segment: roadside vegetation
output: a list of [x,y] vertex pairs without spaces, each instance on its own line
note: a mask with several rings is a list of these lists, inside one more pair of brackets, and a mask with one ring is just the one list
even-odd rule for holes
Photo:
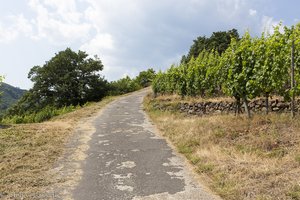
[[[162,134],[174,144],[179,152],[185,155],[202,179],[212,190],[223,198],[233,200],[256,199],[300,199],[300,118],[294,100],[300,93],[300,75],[299,70],[300,62],[300,24],[290,27],[276,26],[273,33],[264,33],[259,37],[251,37],[248,31],[241,38],[236,31],[216,32],[209,38],[198,36],[187,55],[183,56],[180,64],[172,66],[164,72],[160,71],[152,83],[153,93],[144,100],[145,109]],[[222,100],[235,101],[235,114],[203,114],[199,117],[180,112],[177,105],[183,102],[192,104],[194,102],[217,102]],[[270,97],[280,98],[290,103],[289,107],[292,111],[292,117],[287,113],[271,113],[269,102]],[[259,112],[254,115],[250,113],[249,104],[250,100],[255,98],[264,99],[265,113]],[[247,115],[241,115],[243,109]]]
[[[295,26],[289,27],[284,27],[281,25],[274,27],[274,34],[262,33],[261,37],[251,37],[248,31],[240,38],[231,31],[214,33],[209,39],[199,37],[193,44],[188,55],[183,57],[182,62],[178,65],[173,65],[164,72],[159,72],[153,82],[153,90],[155,95],[174,94],[178,94],[183,98],[187,96],[209,97],[228,96],[234,98],[236,102],[236,109],[238,113],[241,111],[242,102],[249,118],[251,116],[248,104],[249,100],[258,97],[265,98],[267,114],[269,110],[269,97],[275,95],[283,97],[287,101],[291,101],[293,106],[293,100],[295,96],[300,94],[300,78],[299,67],[293,67],[300,65],[300,23]],[[229,48],[224,48],[220,51],[221,47],[227,47]],[[226,39],[231,37],[231,40]]]
[[[149,86],[157,73],[151,68],[145,71],[141,71],[136,77],[132,78],[128,77],[122,78],[116,81],[109,82],[100,74],[104,67],[100,59],[96,55],[93,59],[86,53],[82,51],[75,52],[68,48],[66,50],[59,52],[42,66],[34,66],[29,72],[28,77],[34,84],[32,88],[24,94],[20,100],[3,114],[0,118],[0,123],[5,124],[38,123],[48,120],[55,116],[67,113],[75,110],[90,102],[97,102],[103,98],[109,96],[121,95],[141,89]],[[1,95],[0,97],[0,105],[1,103]]]
[[144,106],[150,117],[157,126],[162,135],[168,139],[174,144],[179,152],[185,155],[201,178],[202,182],[223,198],[232,200],[257,199],[300,199],[300,115],[291,120],[290,114],[256,114],[250,119],[243,115],[237,116],[233,114],[213,115],[209,115],[201,117],[193,116],[189,116],[171,109],[163,110],[157,109],[157,104],[164,104],[164,99],[173,99],[170,103],[174,101],[180,101],[180,98],[176,98],[168,96],[162,96],[155,99],[150,95],[144,100]]
[[0,90],[2,94],[0,94],[0,116],[10,107],[14,104],[23,96],[26,91],[16,87],[14,87],[8,84],[4,83],[0,84]]
[[[0,128],[0,197],[11,199],[51,199],[52,192],[45,190],[62,180],[57,179],[51,171],[59,158],[64,153],[64,149],[66,144],[74,132],[74,129],[79,121],[96,113],[107,104],[115,99],[115,97],[108,97],[97,103],[92,103],[67,114],[57,116],[46,122],[40,123],[33,123],[14,125],[16,124],[5,125]],[[47,195],[43,198],[39,198],[35,195]]]
[[[33,87],[22,96],[22,97],[15,105],[8,109],[0,119],[0,199],[56,199],[55,194],[48,190],[54,185],[61,183],[63,180],[57,177],[53,170],[58,160],[65,152],[67,144],[74,134],[76,126],[85,119],[96,114],[107,104],[117,98],[121,95],[141,89],[150,85],[156,73],[152,68],[141,72],[134,78],[126,77],[116,81],[110,82],[104,79],[100,72],[104,69],[100,59],[96,56],[92,58],[82,51],[75,52],[68,48],[58,53],[42,66],[34,66],[30,71],[28,76],[34,83]],[[0,76],[0,85],[4,78]],[[1,103],[1,90],[0,92],[0,105]]]

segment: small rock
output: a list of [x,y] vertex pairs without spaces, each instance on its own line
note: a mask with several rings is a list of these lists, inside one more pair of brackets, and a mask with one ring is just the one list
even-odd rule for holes
[[188,114],[192,115],[193,113],[194,115],[194,110],[190,109],[188,112]]

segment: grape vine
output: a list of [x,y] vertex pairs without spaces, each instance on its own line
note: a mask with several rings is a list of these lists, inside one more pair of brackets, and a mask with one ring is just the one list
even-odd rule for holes
[[236,111],[240,113],[241,101],[244,103],[245,110],[250,118],[250,112],[248,108],[248,100],[257,97],[265,96],[266,100],[266,111],[269,112],[268,100],[271,95],[280,95],[289,100],[292,94],[299,94],[300,88],[300,70],[296,67],[295,72],[295,77],[296,83],[295,88],[290,88],[290,79],[291,53],[292,41],[295,43],[295,49],[294,58],[296,66],[300,65],[300,24],[290,27],[284,27],[280,24],[275,27],[272,34],[266,33],[262,33],[261,37],[251,37],[247,31],[241,39],[233,38],[227,50],[220,55],[216,50],[203,50],[196,58],[192,57],[188,62],[183,62],[178,65],[173,65],[165,72],[159,72],[152,84],[153,90],[155,94],[178,94],[182,96],[200,96],[204,97],[213,96],[226,95],[235,98],[237,107]]

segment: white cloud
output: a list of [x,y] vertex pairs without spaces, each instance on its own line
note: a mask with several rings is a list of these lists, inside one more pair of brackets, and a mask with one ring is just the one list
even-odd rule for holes
[[77,10],[76,6],[76,2],[73,0],[63,0],[65,1],[57,0],[30,0],[28,4],[33,11],[37,15],[32,20],[37,32],[33,37],[36,39],[47,39],[56,44],[67,43],[73,42],[77,40],[84,40],[88,38],[91,31],[91,25],[83,20],[83,15]]
[[113,38],[110,34],[106,33],[104,34],[98,34],[92,39],[88,42],[83,45],[82,45],[80,49],[82,49],[86,51],[91,54],[98,54],[98,55],[102,52],[108,50],[113,50],[114,48],[114,43]]
[[12,41],[16,38],[17,38],[18,34],[18,33],[14,31],[11,27],[9,28],[5,28],[1,23],[0,26],[0,43],[8,43]]
[[[273,20],[275,19],[272,17],[267,16],[263,16],[261,22],[261,31],[269,34],[273,34],[274,32],[274,27],[279,25],[280,23],[280,21]],[[281,26],[280,29],[281,32],[283,32],[283,26]]]
[[249,9],[249,15],[252,16],[256,16],[257,14],[257,10],[251,9]]
[[39,45],[30,45],[32,51],[39,52],[39,48],[43,45],[45,53],[43,59],[48,57],[47,52],[51,52],[49,59],[55,51],[59,51],[68,46],[86,51],[90,55],[98,55],[104,65],[104,73],[109,80],[115,80],[126,74],[132,75],[149,67],[157,69],[165,69],[173,63],[178,62],[183,54],[187,52],[196,37],[206,35],[208,38],[213,31],[224,31],[235,28],[242,34],[245,30],[249,29],[253,35],[259,35],[262,30],[272,31],[272,26],[279,23],[272,17],[264,16],[264,12],[268,10],[269,15],[273,15],[269,8],[271,0],[255,0],[251,1],[243,0],[163,0],[159,1],[145,0],[28,0],[23,2],[28,6],[18,13],[3,21],[0,14],[0,42],[8,42],[13,41],[20,37],[26,37],[29,44],[33,38]]
[[225,0],[227,1],[221,0],[216,0],[217,10],[218,12],[221,16],[222,17],[226,19],[230,19],[234,18],[240,14],[243,10],[243,8],[245,5],[245,4],[244,0]]
[[82,15],[81,13],[77,11],[76,3],[75,0],[44,0],[44,4],[53,8],[62,20],[69,23],[80,23],[81,21]]
[[[26,19],[24,17],[21,13],[20,15],[14,16],[8,16],[7,19],[8,22],[4,23],[4,25],[2,24],[0,24],[0,42],[3,43],[8,43],[16,39],[21,35],[30,36],[32,33],[32,27],[29,21]],[[11,24],[7,26],[6,24]]]

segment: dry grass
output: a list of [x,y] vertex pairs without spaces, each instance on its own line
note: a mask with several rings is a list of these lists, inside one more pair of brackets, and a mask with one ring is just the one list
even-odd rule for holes
[[98,103],[94,103],[70,113],[57,117],[48,122],[37,124],[28,124],[7,126],[0,129],[0,199],[2,197],[6,199],[53,199],[56,195],[50,191],[45,192],[44,190],[58,181],[51,172],[51,170],[58,159],[63,154],[65,146],[77,123],[84,118],[91,116],[100,110],[105,105],[113,100],[115,98],[109,97]]
[[147,97],[145,100],[145,107],[151,118],[165,137],[166,137],[177,147],[179,152],[183,153],[195,167],[195,169],[201,176],[203,181],[215,192],[225,199],[300,199],[300,117],[298,116],[292,120],[289,115],[284,114],[256,115],[250,120],[243,116],[237,117],[233,115],[218,115],[202,117],[188,117],[176,112],[164,112],[153,109],[151,98]]

